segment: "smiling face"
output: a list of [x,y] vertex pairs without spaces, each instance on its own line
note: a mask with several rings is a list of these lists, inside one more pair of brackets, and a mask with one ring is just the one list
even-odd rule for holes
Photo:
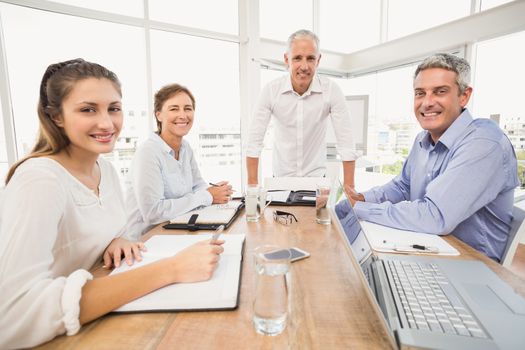
[[63,101],[61,108],[61,114],[53,118],[56,125],[62,128],[70,141],[69,150],[78,151],[95,156],[112,151],[116,140],[122,128],[123,118],[121,102],[121,96],[111,81],[107,79],[90,78],[77,81],[71,91]]
[[321,58],[320,54],[314,40],[310,38],[296,38],[291,44],[289,52],[284,54],[284,61],[290,72],[293,90],[302,95],[305,91],[306,92],[312,81]]
[[185,92],[180,92],[167,99],[162,106],[161,110],[155,113],[157,119],[161,124],[161,131],[160,136],[165,140],[169,140],[173,138],[180,139],[188,133],[193,125],[194,115],[194,106],[190,97]]
[[456,73],[447,69],[439,68],[431,68],[420,71],[414,80],[414,113],[421,127],[429,132],[435,144],[441,136],[456,119],[461,114],[462,110],[467,104],[471,95],[472,91],[471,87],[466,88],[464,92],[460,93],[459,87],[456,82]]

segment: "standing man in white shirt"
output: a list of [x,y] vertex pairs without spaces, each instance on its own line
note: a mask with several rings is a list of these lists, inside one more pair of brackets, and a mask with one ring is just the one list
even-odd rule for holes
[[290,35],[288,39],[287,51],[284,55],[284,60],[290,74],[274,80],[264,87],[257,104],[251,121],[247,151],[248,184],[258,184],[259,157],[263,147],[264,136],[272,114],[275,121],[275,129],[273,151],[273,174],[278,177],[289,176],[322,177],[326,175],[326,144],[325,139],[328,115],[331,119],[337,141],[337,148],[343,162],[344,184],[354,188],[355,160],[358,156],[352,138],[350,117],[343,93],[339,87],[328,79],[317,75],[316,70],[320,61],[319,40],[315,33],[307,30],[300,30]]

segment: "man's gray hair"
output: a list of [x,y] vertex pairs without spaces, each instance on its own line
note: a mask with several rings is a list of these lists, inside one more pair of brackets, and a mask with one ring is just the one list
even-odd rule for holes
[[313,32],[309,30],[303,29],[302,29],[295,32],[290,35],[287,41],[287,52],[290,53],[292,44],[295,39],[299,39],[306,38],[311,39],[315,42],[317,54],[318,53],[320,52],[319,41],[320,43],[318,36]]
[[438,53],[426,58],[417,68],[414,75],[414,80],[421,71],[432,68],[440,68],[448,70],[456,73],[456,82],[459,88],[460,94],[464,92],[466,88],[470,86],[470,64],[464,59],[454,55],[446,53]]

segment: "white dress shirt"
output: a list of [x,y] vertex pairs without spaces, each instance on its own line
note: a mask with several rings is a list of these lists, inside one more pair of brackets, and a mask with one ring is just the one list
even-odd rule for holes
[[326,78],[316,75],[306,92],[302,95],[297,94],[293,89],[290,76],[287,75],[276,79],[266,85],[262,91],[252,117],[246,154],[249,157],[259,158],[263,146],[264,136],[272,114],[275,120],[273,154],[273,176],[324,176],[326,171],[326,144],[325,140],[328,116],[330,116],[337,141],[337,149],[343,161],[351,161],[358,158],[358,154],[355,149],[351,129],[350,117],[343,93],[337,85]]
[[206,190],[209,186],[202,178],[190,145],[184,140],[182,141],[178,161],[174,156],[174,152],[168,144],[156,133],[152,133],[149,139],[136,151],[131,168],[131,184],[127,192],[126,205],[127,221],[126,236],[131,239],[137,239],[156,225],[174,218],[179,215],[201,206],[211,205],[214,197]]
[[43,157],[29,159],[19,166],[3,193],[0,209],[0,316],[0,348],[23,348],[35,346],[66,332],[71,336],[80,329],[79,319],[81,291],[83,286],[93,276],[87,271],[100,258],[104,250],[113,239],[121,234],[125,225],[124,203],[118,177],[110,163],[101,158],[98,161],[101,173],[99,196],[81,183],[57,162],[48,158]]

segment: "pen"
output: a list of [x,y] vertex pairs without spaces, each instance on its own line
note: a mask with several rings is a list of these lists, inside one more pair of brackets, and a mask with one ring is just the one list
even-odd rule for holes
[[220,225],[217,229],[213,235],[211,239],[210,244],[215,244],[221,234],[224,230],[224,225]]
[[[223,185],[219,185],[214,183],[209,182],[209,186],[210,185],[214,187],[219,187]],[[236,192],[236,190],[232,189],[231,190],[232,192]]]

